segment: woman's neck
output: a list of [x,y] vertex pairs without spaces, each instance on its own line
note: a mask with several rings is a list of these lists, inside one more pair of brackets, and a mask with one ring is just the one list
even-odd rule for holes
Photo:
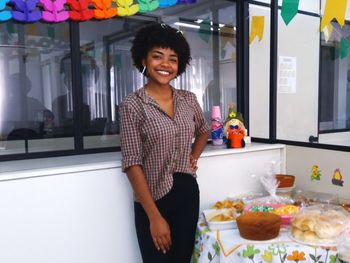
[[149,95],[155,99],[166,99],[170,97],[172,97],[172,88],[169,84],[165,85],[156,85],[149,83],[145,86],[146,91]]

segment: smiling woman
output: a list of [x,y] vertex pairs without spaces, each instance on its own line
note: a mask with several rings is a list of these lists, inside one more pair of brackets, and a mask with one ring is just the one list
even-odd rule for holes
[[[164,24],[154,23],[140,29],[136,34],[131,51],[134,62],[139,71],[147,76],[147,84],[140,89],[124,98],[120,106],[121,143],[123,172],[126,172],[134,192],[135,224],[142,257],[144,263],[171,262],[190,262],[194,244],[194,240],[199,211],[199,192],[196,178],[197,160],[206,144],[209,133],[209,128],[195,95],[191,92],[173,88],[170,83],[175,78],[183,73],[190,60],[190,48],[185,38],[178,30]],[[195,140],[192,146],[193,136]]]

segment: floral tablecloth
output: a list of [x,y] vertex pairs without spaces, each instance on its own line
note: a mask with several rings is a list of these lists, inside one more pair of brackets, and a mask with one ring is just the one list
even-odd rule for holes
[[201,216],[198,223],[196,237],[195,247],[193,255],[193,263],[237,263],[241,262],[258,263],[277,263],[298,262],[329,263],[336,263],[337,259],[337,251],[336,247],[327,247],[311,246],[298,243],[291,239],[287,230],[281,231],[279,236],[275,239],[267,241],[252,241],[244,239],[240,237],[238,229],[218,231],[210,231],[206,224],[203,216]]

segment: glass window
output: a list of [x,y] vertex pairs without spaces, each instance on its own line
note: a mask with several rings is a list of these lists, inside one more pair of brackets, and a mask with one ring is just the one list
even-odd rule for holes
[[[192,53],[192,61],[185,73],[173,81],[174,88],[192,91],[196,96],[209,122],[213,104],[221,106],[223,118],[227,116],[229,104],[237,104],[236,51],[236,6],[234,2],[222,0],[204,0],[192,5],[177,5],[173,7],[158,9],[145,15],[136,15],[129,17],[119,17],[102,21],[89,21],[78,24],[79,32],[75,39],[79,40],[81,61],[72,62],[69,22],[50,24],[43,23],[25,24],[8,22],[0,24],[0,69],[4,76],[0,81],[0,155],[21,154],[50,151],[69,150],[76,150],[74,136],[80,132],[73,129],[81,125],[83,137],[83,150],[91,149],[119,147],[118,105],[126,95],[142,87],[147,81],[133,65],[130,52],[131,42],[135,33],[139,28],[152,21],[164,22],[181,30],[189,42]],[[73,74],[77,74],[77,84],[81,83],[81,88],[72,85]],[[74,98],[82,99],[82,105],[74,105]],[[82,119],[80,124],[73,117],[78,115]],[[73,114],[73,109],[78,109],[79,113]],[[79,145],[81,138],[76,138]]]
[[269,139],[269,107],[265,106],[270,104],[270,28],[270,7],[267,7],[259,5],[255,5],[249,4],[250,22],[250,28],[252,28],[252,16],[264,16],[264,28],[263,37],[260,42],[257,36],[249,46],[249,90],[250,88],[249,97],[249,120],[250,136],[260,138]]
[[332,23],[335,33],[333,38],[326,42],[324,38],[324,34],[321,34],[322,38],[321,38],[320,83],[320,102],[319,109],[320,113],[319,120],[319,128],[320,132],[339,130],[350,130],[350,57],[340,58],[339,49],[339,38],[336,36],[337,32],[341,32],[345,36],[350,34],[350,25],[345,25],[341,30],[337,23]]
[[164,9],[150,13],[153,17],[137,17],[121,18],[97,22],[86,22],[80,24],[80,36],[84,109],[84,148],[112,147],[119,146],[118,105],[126,95],[145,85],[146,80],[133,65],[130,52],[132,38],[136,30],[150,21],[156,21],[156,17],[168,24],[181,30],[191,46],[192,59],[191,64],[183,75],[174,80],[172,84],[175,88],[189,90],[196,94],[199,102],[202,107],[209,122],[212,105],[221,105],[223,117],[227,115],[229,104],[236,103],[237,86],[236,75],[236,15],[235,4],[229,1],[209,1],[190,10],[187,5],[179,5],[175,14],[168,15],[172,8]]
[[[69,28],[67,23],[63,23],[51,25],[39,23],[33,24],[22,24],[7,22],[0,25],[0,70],[2,74],[0,81],[0,155],[6,154],[27,153],[42,151],[68,150],[74,148],[74,141],[72,135],[72,118],[68,121],[61,118],[61,113],[68,117],[71,111],[69,98],[65,104],[57,104],[57,100],[63,91],[70,89],[70,85],[67,81],[66,74],[71,74],[66,70],[66,66],[63,62],[70,52]],[[66,63],[70,64],[69,58]]]

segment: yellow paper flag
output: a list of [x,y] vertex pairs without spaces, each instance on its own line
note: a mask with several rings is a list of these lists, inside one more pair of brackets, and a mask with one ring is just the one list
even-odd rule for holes
[[251,44],[254,40],[257,35],[259,39],[259,41],[261,41],[263,36],[264,30],[264,16],[252,16],[251,29],[249,40],[249,44]]
[[28,34],[29,35],[35,36],[38,35],[37,32],[37,26],[34,24],[30,24],[27,26]]
[[335,18],[342,28],[343,25],[344,27],[345,21],[344,19],[345,17],[346,8],[347,4],[347,0],[327,0],[326,3],[325,7],[324,14],[321,21],[321,33],[327,25]]
[[331,36],[333,31],[333,27],[331,23],[329,23],[323,31],[324,35],[325,41],[328,42]]
[[220,28],[221,45],[221,48],[224,48],[227,43],[231,43],[232,46],[235,46],[235,41],[234,34],[235,34],[233,26],[226,26],[226,25]]

